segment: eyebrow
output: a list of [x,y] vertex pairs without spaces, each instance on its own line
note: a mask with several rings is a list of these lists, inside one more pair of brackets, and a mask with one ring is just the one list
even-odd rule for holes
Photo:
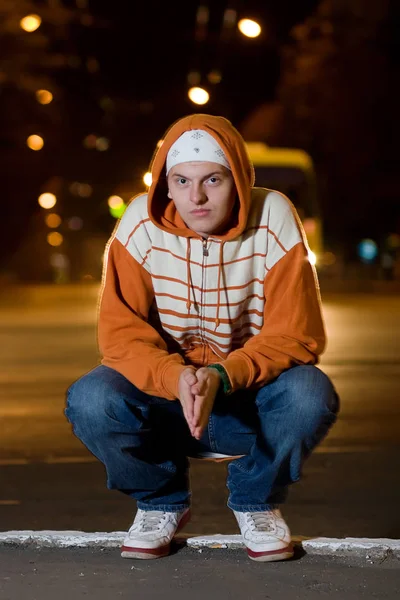
[[[222,171],[216,170],[218,171],[214,171],[204,176],[202,179],[203,180],[207,179],[214,175],[224,175],[223,171]],[[184,175],[177,173],[173,173],[172,176],[175,177],[180,177],[182,178],[189,179],[191,178],[186,175]]]

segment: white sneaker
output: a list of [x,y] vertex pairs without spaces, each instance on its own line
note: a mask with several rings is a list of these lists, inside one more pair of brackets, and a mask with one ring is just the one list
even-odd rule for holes
[[190,508],[178,512],[148,511],[138,509],[133,523],[124,541],[122,548],[121,557],[128,558],[151,559],[169,555],[171,542],[176,532],[183,528],[190,518]]
[[247,548],[248,555],[252,560],[265,562],[270,561],[275,561],[287,559],[293,556],[293,547],[291,541],[291,535],[288,527],[281,514],[280,509],[272,509],[272,510],[257,512],[245,512],[233,511],[241,531],[242,538]]

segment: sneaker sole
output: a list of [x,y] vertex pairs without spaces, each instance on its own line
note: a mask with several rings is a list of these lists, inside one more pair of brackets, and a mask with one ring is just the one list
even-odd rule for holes
[[291,544],[283,548],[275,550],[262,552],[257,552],[253,551],[247,547],[247,552],[250,559],[255,561],[262,562],[269,562],[285,560],[289,559],[293,557],[294,553],[293,545]]
[[[146,548],[136,547],[122,546],[121,551],[121,557],[124,558],[149,559],[155,559],[164,557],[169,555],[171,548],[171,543],[161,546],[153,548]],[[188,522],[190,520],[191,514],[189,510],[188,512],[183,515],[179,523],[174,535],[180,531]]]

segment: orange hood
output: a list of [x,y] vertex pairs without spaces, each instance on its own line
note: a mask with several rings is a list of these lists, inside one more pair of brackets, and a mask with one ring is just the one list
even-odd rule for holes
[[185,131],[199,129],[204,130],[214,137],[223,150],[230,164],[238,194],[239,204],[239,210],[235,224],[224,234],[217,237],[222,240],[232,240],[242,233],[245,228],[250,207],[251,189],[254,184],[254,170],[248,155],[243,138],[226,118],[203,114],[195,114],[183,118],[174,123],[167,131],[163,139],[163,143],[153,157],[151,165],[152,183],[148,193],[148,214],[153,223],[164,231],[188,238],[193,237],[201,237],[196,233],[187,227],[177,211],[173,202],[167,195],[168,190],[165,172],[167,155],[171,146]]

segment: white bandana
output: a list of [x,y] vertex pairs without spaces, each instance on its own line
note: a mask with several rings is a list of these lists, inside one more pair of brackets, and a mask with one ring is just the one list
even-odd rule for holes
[[204,130],[190,130],[183,133],[174,143],[168,151],[166,163],[166,175],[173,166],[182,163],[195,161],[210,162],[218,163],[231,170],[230,165],[226,157],[224,152],[214,137]]

